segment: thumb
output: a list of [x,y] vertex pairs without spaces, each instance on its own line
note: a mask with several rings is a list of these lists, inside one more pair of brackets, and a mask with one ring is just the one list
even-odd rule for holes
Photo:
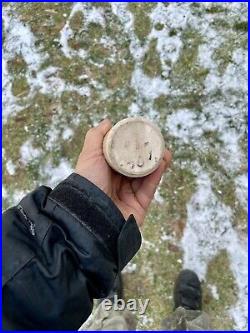
[[91,150],[91,151],[95,150],[102,149],[102,145],[103,143],[104,137],[111,128],[112,124],[110,120],[106,118],[97,125],[99,126],[94,127],[89,130],[88,131],[85,137],[85,139],[83,149],[85,152]]

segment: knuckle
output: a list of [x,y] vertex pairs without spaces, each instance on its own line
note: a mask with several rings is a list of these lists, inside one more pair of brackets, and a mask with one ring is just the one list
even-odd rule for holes
[[87,133],[94,133],[96,129],[93,127],[89,129]]
[[87,137],[92,136],[95,132],[95,128],[91,128],[87,131],[86,136]]

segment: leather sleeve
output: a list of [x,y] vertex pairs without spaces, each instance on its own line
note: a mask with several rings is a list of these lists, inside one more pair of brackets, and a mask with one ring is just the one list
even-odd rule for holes
[[109,197],[93,184],[83,177],[74,173],[52,190],[48,187],[42,186],[26,196],[19,205],[8,210],[3,215],[3,287],[2,291],[3,311],[3,329],[12,330],[77,330],[92,312],[93,298],[101,298],[107,296],[113,285],[116,276],[137,252],[141,244],[141,236],[135,220],[132,214],[126,222],[121,213]]

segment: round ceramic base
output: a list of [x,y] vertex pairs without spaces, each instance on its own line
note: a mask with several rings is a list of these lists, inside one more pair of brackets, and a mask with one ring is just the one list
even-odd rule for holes
[[148,120],[143,118],[126,118],[117,123],[107,134],[104,139],[103,148],[104,154],[107,161],[110,166],[119,173],[129,177],[143,177],[153,172],[159,165],[163,156],[164,150],[164,140],[159,128],[154,124]]

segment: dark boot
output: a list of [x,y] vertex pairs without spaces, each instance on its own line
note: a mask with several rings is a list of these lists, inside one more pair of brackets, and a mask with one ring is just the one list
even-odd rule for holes
[[198,277],[195,272],[190,270],[186,269],[180,272],[176,280],[174,288],[174,310],[179,307],[182,307],[188,310],[202,310],[202,295],[201,284]]

